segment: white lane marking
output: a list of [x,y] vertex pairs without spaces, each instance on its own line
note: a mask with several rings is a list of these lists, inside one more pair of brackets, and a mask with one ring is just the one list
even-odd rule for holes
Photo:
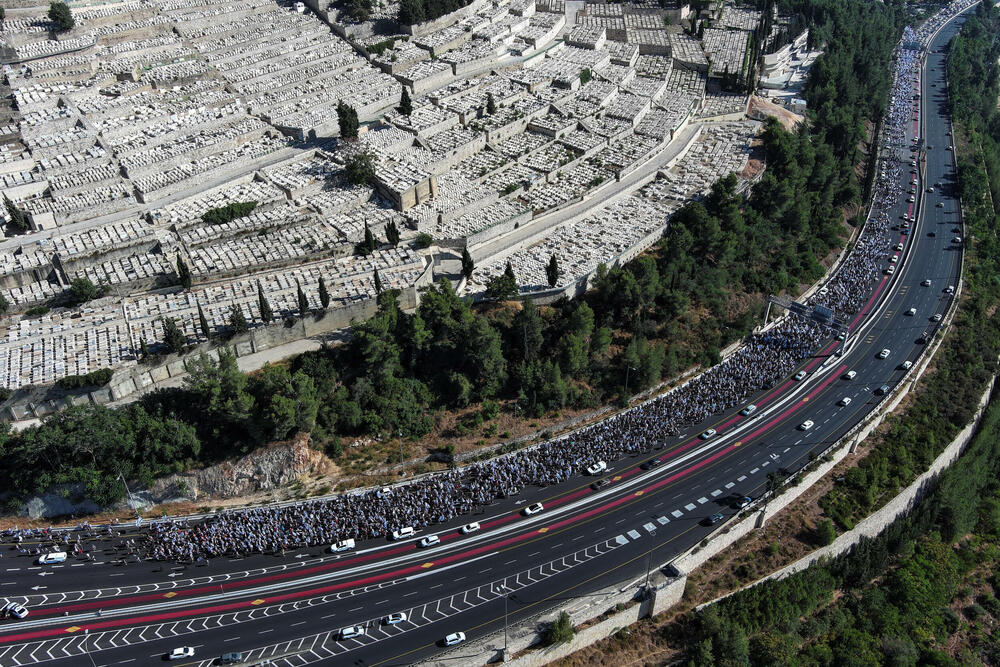
[[761,469],[759,468],[755,468],[750,471],[750,474],[754,474],[756,473]]
[[712,491],[710,495],[713,497],[716,497],[722,494],[722,491],[719,489],[717,489]]
[[737,478],[737,482],[742,482],[746,480],[747,479],[747,475],[743,475]]
[[731,482],[730,482],[725,485],[726,490],[731,489],[735,486],[735,483]]
[[695,505],[691,503],[690,503],[684,506],[684,510],[691,511],[697,508]]

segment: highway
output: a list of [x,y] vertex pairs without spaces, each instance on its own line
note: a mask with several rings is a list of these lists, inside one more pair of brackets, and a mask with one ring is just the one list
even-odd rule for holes
[[[0,666],[45,663],[79,665],[141,665],[156,661],[175,646],[193,646],[196,656],[173,664],[206,665],[227,651],[242,651],[248,661],[270,657],[275,665],[333,664],[398,665],[435,657],[458,664],[477,664],[496,656],[475,652],[472,641],[504,630],[505,605],[511,624],[566,605],[571,598],[636,579],[701,541],[718,527],[702,523],[718,511],[731,518],[733,497],[761,497],[772,471],[795,472],[867,416],[883,398],[874,394],[881,385],[895,386],[904,376],[903,362],[916,360],[924,347],[920,335],[936,330],[933,315],[946,313],[952,298],[945,288],[958,285],[962,253],[959,226],[956,172],[950,142],[943,54],[935,53],[957,30],[960,19],[946,26],[934,41],[921,82],[920,113],[912,128],[929,146],[919,164],[917,209],[901,200],[891,216],[918,215],[911,235],[893,229],[893,243],[903,243],[895,273],[876,284],[866,309],[855,318],[840,356],[838,341],[828,340],[819,354],[803,363],[804,380],[788,379],[748,400],[759,408],[749,417],[733,410],[653,444],[646,455],[609,462],[609,485],[595,492],[588,477],[525,493],[402,542],[369,541],[340,556],[316,548],[182,566],[143,562],[121,563],[101,548],[93,552],[93,561],[70,559],[66,564],[42,567],[6,548],[0,561],[0,596],[27,602],[31,616],[0,625]],[[465,632],[471,642],[444,649],[438,641],[455,630]],[[365,625],[366,634],[342,641],[335,636],[340,627]],[[421,550],[415,542],[429,533],[440,535],[440,545]],[[406,612],[406,621],[382,626],[380,618],[392,612]],[[481,531],[463,536],[456,528],[472,520],[482,523]],[[520,510],[533,501],[545,504],[543,512],[527,518]],[[719,433],[704,441],[697,434],[710,427]],[[653,458],[661,463],[646,471],[639,466]],[[858,373],[852,381],[843,377],[848,370]]]

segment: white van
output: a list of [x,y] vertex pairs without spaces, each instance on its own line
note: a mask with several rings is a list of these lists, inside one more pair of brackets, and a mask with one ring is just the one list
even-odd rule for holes
[[44,554],[39,557],[37,561],[39,565],[62,563],[67,560],[67,552],[53,552],[48,554]]

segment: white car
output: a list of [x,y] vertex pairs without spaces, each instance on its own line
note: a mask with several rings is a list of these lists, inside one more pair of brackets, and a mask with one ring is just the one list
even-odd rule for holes
[[851,397],[844,397],[837,403],[841,406],[849,406],[852,401]]
[[895,248],[897,252],[898,251],[902,251],[904,247],[903,243],[898,243]]
[[589,475],[597,475],[603,472],[607,469],[607,465],[605,461],[598,461],[591,465],[586,468],[586,473]]
[[349,639],[364,635],[366,634],[365,628],[361,626],[350,626],[342,628],[338,633],[338,639],[343,640]]
[[393,625],[398,624],[407,620],[407,614],[403,612],[397,612],[388,615],[382,618],[382,623],[385,625]]
[[802,370],[795,374],[794,378],[797,382],[805,378],[807,374],[806,371]]
[[952,145],[948,145],[946,148],[946,150],[951,151],[953,150],[953,146]]
[[922,281],[921,285],[927,287],[931,286],[932,283],[930,279],[926,279]]
[[937,313],[932,316],[931,320],[935,322],[940,322],[942,318],[942,314],[938,313]]
[[466,640],[466,635],[462,632],[456,632],[446,636],[443,641],[445,646],[453,646],[461,643]]
[[908,316],[914,316],[916,313],[916,308],[912,307],[907,310],[905,314]]
[[472,522],[467,524],[460,529],[461,534],[468,534],[479,531],[481,527],[480,522]]
[[430,535],[425,537],[420,540],[419,545],[421,548],[425,548],[430,547],[436,545],[440,543],[440,538],[436,535]]
[[172,649],[168,655],[168,660],[175,660],[193,657],[195,653],[195,649],[192,647],[180,647]]
[[857,373],[856,371],[852,370],[845,373],[842,377],[846,380],[852,380],[856,377]]
[[716,429],[708,429],[700,434],[700,438],[705,440],[710,439],[716,435],[717,433]]
[[408,538],[414,536],[415,532],[415,528],[408,526],[396,530],[391,533],[391,540],[396,541]]
[[14,602],[8,602],[2,607],[0,607],[0,617],[4,618],[11,617],[18,619],[24,619],[29,615],[29,611],[24,606]]
[[952,238],[951,242],[956,244],[960,244],[962,242],[962,238],[958,236],[956,236]]
[[740,412],[744,416],[748,416],[752,414],[757,411],[757,406],[753,404],[749,404]]
[[895,266],[891,265],[884,271],[888,275],[893,275],[895,271]]
[[955,288],[953,285],[949,285],[945,290],[946,295],[947,294],[953,294],[955,290]]
[[40,565],[62,563],[67,560],[67,552],[53,552],[51,553],[41,555],[37,560],[37,564]]
[[544,508],[542,503],[535,503],[528,506],[523,509],[523,514],[526,516],[530,516],[541,512]]
[[356,544],[354,539],[349,538],[335,543],[336,544],[331,545],[329,549],[330,553],[340,553],[354,549]]
[[808,431],[814,426],[814,422],[811,420],[807,420],[799,425],[798,429],[802,431]]
[[898,262],[899,258],[899,256],[898,255],[894,254],[890,260],[890,262],[894,264]]
[[877,357],[880,359],[885,359],[890,355],[891,351],[887,348],[882,350],[881,350]]
[[907,370],[912,367],[912,362],[908,360],[905,360],[899,367],[903,370]]

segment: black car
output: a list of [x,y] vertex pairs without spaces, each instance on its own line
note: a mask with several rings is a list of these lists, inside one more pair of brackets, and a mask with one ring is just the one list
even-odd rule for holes
[[641,464],[640,468],[644,470],[648,470],[655,467],[660,465],[663,462],[658,458],[653,458]]
[[242,653],[236,652],[231,652],[222,655],[218,660],[216,664],[223,665],[236,665],[243,662],[243,657]]
[[874,391],[875,395],[881,396],[889,393],[890,389],[889,385],[883,385]]
[[719,523],[724,519],[724,515],[721,513],[716,513],[702,520],[702,524],[706,526],[710,526],[715,525]]
[[605,478],[594,482],[590,485],[593,490],[598,490],[610,484],[612,480]]

